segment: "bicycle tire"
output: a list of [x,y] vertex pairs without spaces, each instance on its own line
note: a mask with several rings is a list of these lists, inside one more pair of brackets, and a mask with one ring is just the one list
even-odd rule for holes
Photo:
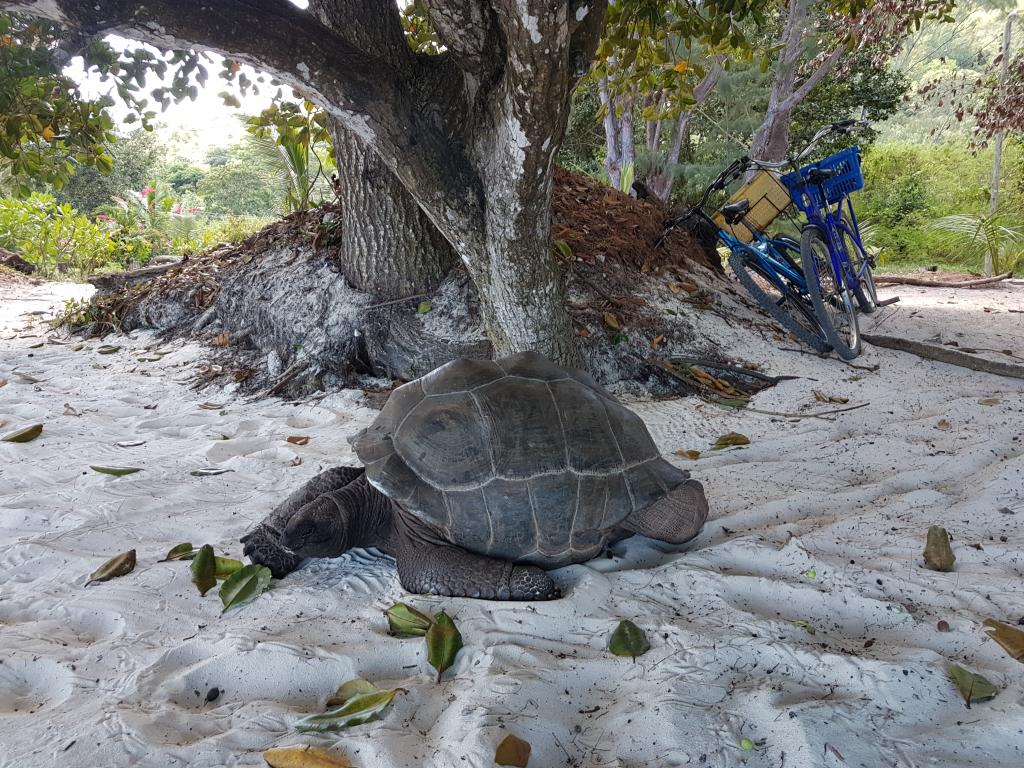
[[864,249],[858,244],[858,240],[854,235],[855,230],[853,224],[844,211],[839,229],[854,276],[859,273],[862,265],[866,263],[867,267],[853,289],[853,294],[862,312],[866,314],[872,314],[876,309],[877,295],[873,281],[869,257]]
[[[755,275],[759,278],[778,290],[764,268],[755,259],[751,258],[751,251],[745,250],[730,252],[728,259],[730,267],[740,283],[762,308],[786,330],[807,346],[818,352],[829,352],[831,348],[819,325],[813,307],[807,307],[805,299],[788,286],[781,298],[770,295],[755,279]],[[793,311],[784,308],[783,304],[793,304]],[[813,328],[806,327],[813,322]],[[801,307],[796,302],[806,305]]]
[[852,360],[860,354],[861,344],[857,313],[853,306],[849,291],[835,273],[829,248],[823,232],[816,226],[808,225],[803,230],[801,240],[801,258],[809,295],[814,306],[818,321],[826,338],[840,357],[845,360]]

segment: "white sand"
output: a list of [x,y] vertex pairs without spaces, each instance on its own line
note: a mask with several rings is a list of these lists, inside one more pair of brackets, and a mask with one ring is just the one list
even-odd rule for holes
[[[988,766],[1024,766],[1024,669],[981,631],[986,617],[1017,623],[1024,615],[1024,395],[1024,382],[968,371],[869,346],[856,364],[880,367],[875,373],[749,340],[710,317],[706,323],[736,357],[761,362],[773,373],[804,376],[758,395],[755,408],[810,413],[835,407],[814,402],[813,389],[869,405],[834,418],[794,420],[721,409],[694,399],[634,403],[664,450],[705,450],[695,463],[678,458],[705,483],[713,512],[704,532],[682,552],[637,537],[617,546],[616,555],[555,573],[567,596],[552,603],[512,604],[406,596],[388,559],[363,552],[309,564],[249,605],[221,617],[216,593],[199,598],[184,563],[156,563],[173,544],[210,542],[222,553],[240,557],[239,536],[291,490],[326,466],[354,461],[344,438],[374,417],[351,390],[305,405],[235,399],[220,392],[194,393],[186,384],[197,363],[197,347],[174,343],[159,362],[137,362],[153,337],[136,333],[115,355],[97,355],[98,342],[30,348],[46,334],[36,316],[20,316],[78,288],[0,286],[0,414],[3,430],[44,421],[44,436],[29,444],[0,444],[0,766],[261,766],[261,749],[297,742],[335,746],[359,767],[491,766],[495,744],[509,731],[533,743],[531,766]],[[880,332],[1023,353],[1024,307],[1024,284],[975,291],[902,288],[904,303],[882,313]],[[340,682],[356,677],[407,689],[383,720],[333,736],[308,737],[290,730],[299,716],[318,711]],[[381,611],[399,599],[454,615],[467,645],[441,685],[434,683],[420,641],[388,638]],[[996,699],[967,710],[943,672],[950,659],[1005,687]],[[920,565],[925,532],[930,524],[946,525],[954,539],[957,571],[935,574]],[[607,636],[622,617],[646,629],[653,648],[634,663],[606,652]],[[136,547],[140,565],[127,577],[85,588],[86,576],[109,556]],[[707,453],[712,440],[731,429],[751,436],[746,449]],[[145,471],[120,479],[89,472],[88,464],[140,465]],[[232,469],[228,474],[197,479],[188,472],[207,465]],[[285,442],[294,433],[312,437],[304,448]],[[145,439],[141,448],[117,448],[115,442]],[[213,685],[223,692],[214,703],[203,702]],[[82,415],[64,415],[66,402]]]

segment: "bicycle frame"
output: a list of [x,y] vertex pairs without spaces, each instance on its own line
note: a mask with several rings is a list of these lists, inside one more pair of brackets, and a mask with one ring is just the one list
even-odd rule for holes
[[[843,275],[845,289],[851,291],[857,286],[863,277],[863,273],[872,267],[867,259],[861,265],[860,270],[854,273],[851,260],[842,238],[842,233],[846,232],[855,242],[858,247],[863,248],[856,216],[851,199],[847,195],[833,206],[826,202],[823,206],[812,213],[805,212],[809,224],[817,227],[824,233],[836,275]],[[850,227],[843,220],[843,213],[849,214]],[[822,200],[825,200],[823,185],[818,184]]]

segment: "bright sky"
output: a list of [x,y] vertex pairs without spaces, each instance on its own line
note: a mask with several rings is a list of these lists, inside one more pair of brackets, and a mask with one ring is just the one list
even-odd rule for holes
[[[205,88],[201,89],[197,101],[185,100],[179,104],[171,104],[165,113],[158,114],[156,131],[167,140],[175,136],[174,149],[193,162],[201,162],[210,148],[235,143],[245,134],[238,116],[257,113],[268,105],[272,94],[276,89],[267,85],[257,97],[251,93],[241,98],[242,109],[225,106],[217,94],[230,88],[215,75],[220,69],[221,57],[214,57],[214,63],[207,65],[210,77]],[[88,75],[83,71],[81,58],[75,58],[64,71],[81,85],[84,94],[93,97],[110,92],[117,103],[112,112],[117,125],[128,111],[122,107],[110,82],[102,83],[97,75]],[[107,40],[118,50],[141,47],[139,43],[111,35]],[[156,76],[151,74],[146,85],[147,91],[158,86]],[[296,6],[308,8],[308,0],[291,0]],[[245,67],[251,79],[255,79],[255,72]],[[170,76],[163,83],[170,85]],[[130,129],[135,126],[129,125],[123,129]]]

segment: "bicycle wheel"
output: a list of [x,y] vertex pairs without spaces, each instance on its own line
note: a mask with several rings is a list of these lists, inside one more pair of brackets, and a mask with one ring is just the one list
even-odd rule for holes
[[839,230],[850,264],[853,274],[858,277],[857,283],[853,288],[853,294],[862,312],[869,314],[873,313],[876,308],[877,296],[871,273],[871,267],[869,257],[854,234],[855,230],[851,221],[845,212]]
[[739,281],[760,306],[766,311],[786,330],[807,346],[819,352],[828,352],[831,348],[818,322],[813,306],[793,287],[777,276],[770,275],[768,271],[757,259],[757,254],[748,248],[731,252],[728,258],[729,265]]
[[856,313],[848,290],[836,275],[829,247],[821,230],[815,226],[805,226],[801,240],[801,258],[809,294],[819,322],[826,338],[840,357],[845,360],[853,360],[860,352],[861,343]]

